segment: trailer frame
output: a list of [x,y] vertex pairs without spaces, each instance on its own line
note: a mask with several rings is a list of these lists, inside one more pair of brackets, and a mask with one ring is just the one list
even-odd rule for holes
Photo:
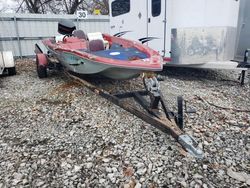
[[[159,88],[158,82],[156,77],[144,77],[145,90],[134,91],[119,93],[112,94],[105,90],[101,89],[87,81],[76,76],[69,72],[65,72],[66,75],[76,81],[96,94],[102,97],[125,110],[141,119],[147,123],[167,134],[169,134],[189,153],[196,158],[202,159],[204,156],[203,151],[199,148],[198,144],[192,136],[185,134],[183,130],[184,126],[184,122],[183,120],[184,116],[183,103],[183,99],[181,96],[177,97],[178,107],[178,112],[176,113],[172,111],[167,107],[166,102]],[[131,99],[135,101],[130,103],[129,103],[123,99]],[[150,100],[146,99],[147,96]],[[136,105],[133,105],[134,102]],[[141,107],[139,108],[135,106]]]

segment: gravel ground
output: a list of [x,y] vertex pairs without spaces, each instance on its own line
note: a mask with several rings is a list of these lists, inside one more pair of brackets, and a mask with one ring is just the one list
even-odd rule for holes
[[[49,78],[41,80],[37,77],[33,60],[17,60],[17,76],[0,78],[0,115],[0,187],[115,187],[134,188],[147,187],[151,188],[158,187],[250,187],[250,86],[241,87],[236,81],[238,75],[234,72],[210,71],[187,69],[168,69],[161,74],[165,79],[161,84],[161,89],[169,104],[173,107],[176,95],[183,95],[188,102],[189,106],[196,109],[198,113],[185,116],[185,131],[196,138],[205,153],[205,159],[197,160],[185,152],[173,139],[132,115],[70,80],[60,73],[51,71]],[[140,78],[129,81],[121,81],[99,80],[98,84],[107,87],[110,91],[115,87],[119,90],[136,88],[141,87]]]

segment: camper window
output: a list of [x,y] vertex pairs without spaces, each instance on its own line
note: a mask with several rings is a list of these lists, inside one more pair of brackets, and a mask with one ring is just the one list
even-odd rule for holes
[[112,15],[113,17],[121,15],[129,12],[130,10],[130,0],[117,0],[113,1],[111,5],[112,11]]
[[152,0],[152,16],[155,17],[159,16],[161,13],[161,0]]

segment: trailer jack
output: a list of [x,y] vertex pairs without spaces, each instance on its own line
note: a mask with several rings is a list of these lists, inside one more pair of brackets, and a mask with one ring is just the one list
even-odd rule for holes
[[[67,72],[65,72],[68,76],[81,84],[89,89],[96,94],[106,99],[134,115],[153,126],[162,131],[169,134],[188,152],[193,156],[197,158],[203,158],[203,153],[194,139],[183,132],[183,107],[180,109],[178,109],[178,113],[173,113],[175,112],[169,110],[164,99],[160,90],[160,86],[155,76],[144,76],[143,79],[145,90],[136,91],[120,93],[112,94],[94,85],[89,82]],[[123,99],[131,99],[136,103],[129,103]]]
[[[246,49],[244,55],[244,61],[239,63],[240,64],[236,67],[242,68],[245,68],[250,69],[250,63],[248,62],[248,58],[250,49]],[[242,86],[244,86],[245,82],[246,72],[246,70],[242,70],[242,71],[238,79],[239,81],[240,79],[241,85]]]

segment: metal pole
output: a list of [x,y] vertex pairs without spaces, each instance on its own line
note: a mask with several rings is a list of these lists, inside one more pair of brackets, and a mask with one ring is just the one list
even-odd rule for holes
[[18,42],[19,55],[22,60],[22,54],[21,45],[19,33],[17,22],[16,16],[14,16],[14,22],[16,34]]
[[79,31],[79,20],[77,16],[77,28]]
[[[3,44],[2,43],[4,42],[0,41],[0,51],[1,51],[5,50],[3,48]],[[0,34],[0,38],[2,38],[1,32]],[[3,25],[3,23],[0,24]]]
[[[5,64],[3,56],[3,49],[4,51],[2,41],[0,41],[0,54],[1,58],[0,63],[0,76],[3,72],[5,67]],[[0,34],[0,39],[1,37],[1,32]]]
[[247,49],[244,54],[244,61],[246,64],[248,60],[249,50],[249,49]]
[[244,70],[242,70],[241,77],[241,86],[244,86],[245,76],[246,71]]

